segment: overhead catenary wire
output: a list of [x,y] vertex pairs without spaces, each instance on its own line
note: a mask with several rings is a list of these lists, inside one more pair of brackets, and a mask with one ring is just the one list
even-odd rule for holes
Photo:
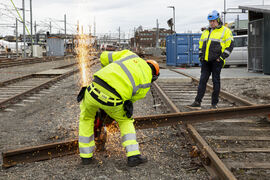
[[[12,5],[9,5],[5,3],[1,2],[0,5],[1,12],[0,13],[0,22],[4,22],[8,24],[9,28],[10,28],[14,26],[16,17],[21,22],[23,22],[22,17],[19,11],[22,9],[20,7],[16,7],[13,1],[14,0],[7,0],[7,1],[11,2]],[[59,26],[59,22],[64,22],[64,20],[60,20],[55,18],[46,18],[46,20],[43,20],[37,21],[39,27],[41,27],[40,31],[48,31],[50,26],[48,20],[49,19],[53,24],[53,30],[60,31],[61,31],[61,34],[64,30],[64,26],[63,28],[60,24]],[[76,24],[69,23],[65,23],[67,24],[66,31],[67,29],[67,33],[76,33]],[[26,20],[25,21],[25,27],[27,31],[28,35],[30,35],[30,33],[28,27],[29,25],[30,27],[30,22]],[[5,30],[1,32],[1,34],[5,34],[10,31],[5,29]],[[23,27],[20,23],[19,27]],[[5,28],[2,26],[0,26],[1,28]],[[45,26],[43,24],[44,22]]]
[[[14,0],[10,0],[17,12],[17,13],[23,23],[23,20],[18,10],[13,1]],[[30,33],[25,23],[25,27],[28,33],[29,36],[30,34]]]

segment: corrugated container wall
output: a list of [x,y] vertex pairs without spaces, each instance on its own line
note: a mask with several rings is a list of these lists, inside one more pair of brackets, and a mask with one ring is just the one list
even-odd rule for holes
[[166,51],[167,59],[166,61],[168,66],[183,66],[181,65],[193,66],[200,65],[199,56],[199,42],[201,34],[189,34],[186,33],[182,34],[176,34],[170,35],[166,37]]
[[48,38],[47,41],[47,56],[64,56],[64,40],[59,38]]

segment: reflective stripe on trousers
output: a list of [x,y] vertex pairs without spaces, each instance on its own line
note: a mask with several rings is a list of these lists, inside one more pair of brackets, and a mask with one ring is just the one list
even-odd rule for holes
[[80,147],[79,149],[80,153],[85,154],[92,154],[94,150],[94,147],[96,146],[91,146],[89,147]]
[[89,143],[94,140],[94,135],[93,135],[89,137],[81,136],[79,136],[79,143]]
[[128,156],[130,156],[140,154],[139,150],[139,146],[136,140],[136,134],[134,133],[130,133],[128,134],[124,134],[126,135],[122,136],[122,144],[125,148],[127,155]]
[[[80,145],[79,150],[81,154],[84,154],[91,157],[94,150],[94,147],[96,146],[91,146],[91,144],[89,147],[88,144],[89,146],[89,142],[90,143],[94,141],[94,135],[89,136],[91,137],[79,136],[79,143]],[[87,144],[87,145],[83,145],[82,143]],[[81,146],[88,146],[87,147],[81,147]]]
[[132,145],[127,145],[125,148],[127,153],[135,151],[139,151],[139,145],[137,144],[130,144]]
[[122,143],[123,143],[129,140],[135,140],[136,142],[136,134],[132,133],[131,133],[124,135],[122,138]]

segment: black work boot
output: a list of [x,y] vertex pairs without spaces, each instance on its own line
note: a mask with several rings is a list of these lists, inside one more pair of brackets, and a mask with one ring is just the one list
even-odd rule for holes
[[215,105],[211,105],[211,109],[218,109],[218,107],[215,103]]
[[81,158],[81,164],[84,165],[88,165],[92,163],[93,159],[92,157],[90,158]]
[[201,109],[201,103],[197,101],[195,101],[190,105],[187,106],[191,108],[194,109]]
[[128,157],[128,161],[127,165],[130,167],[132,167],[136,166],[140,164],[146,163],[147,162],[147,158],[143,157],[140,155],[134,155],[136,156],[132,156]]

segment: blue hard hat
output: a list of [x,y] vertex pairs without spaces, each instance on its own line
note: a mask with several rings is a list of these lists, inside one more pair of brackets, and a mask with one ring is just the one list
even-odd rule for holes
[[214,10],[210,13],[209,12],[207,19],[210,20],[217,20],[219,18],[219,14],[218,11]]

